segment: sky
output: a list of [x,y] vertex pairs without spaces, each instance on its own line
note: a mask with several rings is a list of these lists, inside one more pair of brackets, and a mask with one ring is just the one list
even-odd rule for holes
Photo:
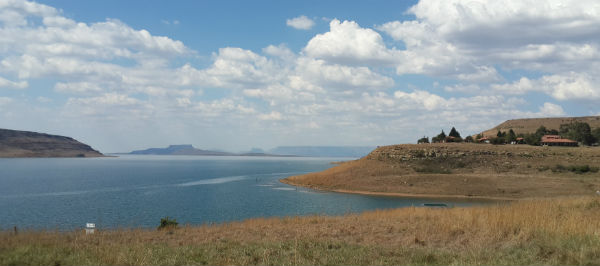
[[414,142],[422,136],[433,136],[454,126],[464,136],[481,132],[509,119],[541,117],[600,115],[600,2],[594,0],[560,1],[519,0],[323,1],[76,1],[52,0],[40,1],[0,0],[0,128],[34,131],[70,136],[106,153],[165,146],[172,144],[192,144],[197,148],[236,151],[294,145],[333,146],[372,146]]

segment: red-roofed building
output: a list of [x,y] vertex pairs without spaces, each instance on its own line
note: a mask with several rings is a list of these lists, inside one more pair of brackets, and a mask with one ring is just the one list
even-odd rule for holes
[[478,142],[483,143],[490,143],[490,138],[486,137],[481,137],[483,138],[477,139]]
[[573,140],[561,138],[559,135],[543,135],[540,143],[541,145],[554,146],[578,146],[578,142]]

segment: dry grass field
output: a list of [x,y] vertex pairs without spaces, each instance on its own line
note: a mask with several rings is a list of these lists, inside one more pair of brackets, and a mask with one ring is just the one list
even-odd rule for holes
[[600,196],[588,196],[514,201],[509,204],[476,207],[439,209],[414,207],[367,212],[362,214],[337,217],[320,216],[258,219],[223,224],[181,228],[172,230],[129,230],[101,231],[89,236],[82,231],[64,232],[15,232],[8,230],[0,232],[0,265],[183,265],[198,264],[223,265],[416,265],[600,265]]
[[321,172],[291,177],[281,181],[285,183],[324,190],[390,195],[417,196],[442,196],[484,198],[513,199],[576,195],[594,195],[600,187],[600,147],[544,147],[524,145],[504,145],[447,143],[445,144],[408,144],[380,147],[365,157],[358,160],[346,162]]

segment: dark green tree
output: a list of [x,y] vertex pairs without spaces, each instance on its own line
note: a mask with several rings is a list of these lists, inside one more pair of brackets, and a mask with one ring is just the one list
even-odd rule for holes
[[440,142],[445,141],[446,137],[446,135],[444,131],[442,130],[440,134],[439,134],[435,137],[432,138],[432,142],[437,143],[435,142]]
[[526,144],[537,146],[540,145],[541,138],[542,137],[535,134],[525,134],[523,137]]
[[468,136],[463,140],[466,142],[470,143],[474,142],[474,141],[473,137],[469,135],[470,136]]
[[425,143],[430,143],[429,138],[425,136],[424,136],[417,141],[418,144]]
[[552,135],[557,135],[556,130],[548,130],[545,126],[541,126],[532,134],[524,134],[523,137],[525,142],[530,145],[534,145],[536,146],[540,145],[541,139],[543,135],[545,135],[554,133],[556,133]]
[[599,128],[595,128],[595,129],[591,131],[591,133],[595,140],[595,143],[600,143],[600,126]]
[[536,130],[535,135],[540,137],[547,134],[547,130],[546,127],[542,126],[541,126]]
[[499,130],[498,129],[497,136],[499,138],[504,138],[506,136],[506,132],[502,132]]
[[452,127],[452,128],[448,135],[456,138],[461,138],[460,133],[454,128],[456,127]]
[[578,121],[568,124],[563,124],[560,126],[559,133],[561,137],[581,142],[585,145],[590,145],[595,143],[595,137],[591,134],[591,130],[590,125],[584,122],[579,122]]
[[508,133],[505,137],[505,139],[507,143],[512,143],[510,142],[516,141],[516,135],[514,131],[512,130],[514,129],[510,129]]

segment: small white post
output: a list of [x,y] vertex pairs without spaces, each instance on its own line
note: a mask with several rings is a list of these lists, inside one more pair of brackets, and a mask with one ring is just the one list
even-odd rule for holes
[[95,223],[86,223],[86,227],[85,229],[86,235],[90,234],[94,234],[95,228]]

